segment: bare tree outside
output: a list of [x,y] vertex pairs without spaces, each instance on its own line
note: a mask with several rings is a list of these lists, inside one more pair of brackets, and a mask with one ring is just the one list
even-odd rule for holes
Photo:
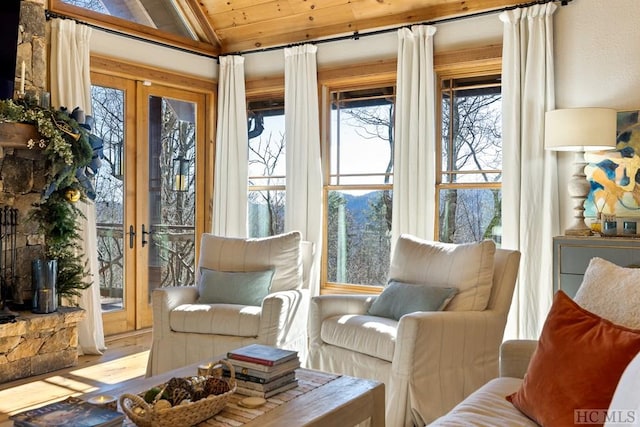
[[[147,225],[148,235],[141,235],[140,230],[135,231],[138,239],[147,238],[150,244],[149,262],[157,277],[150,277],[155,286],[193,285],[195,280],[195,201],[193,196],[195,187],[195,139],[194,106],[189,103],[161,98],[150,97],[151,101],[157,103],[158,117],[149,121],[155,123],[159,140],[151,163],[149,191],[151,218]],[[124,91],[117,89],[92,85],[92,109],[95,123],[91,132],[102,140],[104,157],[95,178],[97,235],[100,292],[103,310],[119,309],[123,307],[125,273],[125,245],[129,244],[129,224],[124,224],[125,154]],[[182,162],[182,172],[186,171],[185,180],[178,186],[176,182],[180,164],[176,162]]]
[[442,116],[441,120],[442,132],[442,170],[439,194],[440,199],[439,224],[439,239],[444,242],[460,243],[477,241],[488,238],[500,241],[501,209],[501,196],[500,185],[502,174],[501,96],[499,79],[495,76],[485,76],[478,78],[454,79],[443,80],[442,95]]
[[391,216],[392,210],[393,150],[394,87],[376,88],[332,93],[331,187],[327,195],[328,206],[327,243],[327,281],[338,283],[372,285],[380,286],[386,284],[390,257]]
[[264,237],[284,233],[284,224],[286,189],[285,184],[286,164],[286,150],[284,130],[284,108],[282,99],[270,100],[253,101],[248,103],[249,158],[248,163],[249,170],[248,215],[249,228],[248,233],[250,237]]

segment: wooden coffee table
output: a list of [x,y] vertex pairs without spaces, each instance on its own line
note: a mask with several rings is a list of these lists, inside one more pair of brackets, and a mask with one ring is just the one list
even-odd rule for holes
[[[258,408],[249,410],[243,408],[236,403],[246,396],[235,393],[226,408],[212,419],[202,422],[199,426],[216,426],[239,425],[250,427],[280,427],[284,426],[307,427],[339,427],[352,426],[369,419],[371,427],[385,427],[385,397],[384,384],[376,381],[356,378],[300,368],[296,371],[299,384],[297,388],[287,391],[268,399],[266,404]],[[153,377],[133,379],[121,383],[104,391],[99,391],[82,396],[83,400],[101,394],[108,394],[116,397],[126,393],[140,393],[171,378],[196,375],[198,363]],[[125,425],[133,425],[127,417]],[[224,420],[230,420],[228,425]]]

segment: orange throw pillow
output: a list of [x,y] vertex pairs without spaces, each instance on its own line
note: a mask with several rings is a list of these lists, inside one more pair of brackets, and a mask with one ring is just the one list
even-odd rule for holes
[[562,291],[558,291],[544,325],[536,350],[533,355],[522,385],[517,392],[506,397],[523,413],[541,425],[551,427],[574,426],[575,421],[601,421],[598,425],[603,425],[605,412],[609,406],[618,382],[625,368],[640,350],[640,331],[616,325],[582,308]]

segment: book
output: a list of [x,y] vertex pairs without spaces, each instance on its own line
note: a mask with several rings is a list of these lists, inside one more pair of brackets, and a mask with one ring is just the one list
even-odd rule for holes
[[278,388],[295,380],[295,372],[291,372],[282,376],[265,383],[256,382],[239,379],[236,377],[237,386],[241,387],[265,392],[273,390]]
[[275,389],[265,392],[242,387],[238,385],[236,389],[236,392],[243,395],[250,396],[261,397],[266,399],[288,390],[295,388],[298,384],[298,380],[294,378],[294,380]]
[[[299,359],[294,359],[279,365],[269,366],[236,360],[227,359],[228,362],[232,364],[237,374],[249,375],[265,379],[273,378],[281,375],[287,372],[292,371],[300,367],[300,363]],[[226,366],[222,369],[227,370]]]
[[237,360],[249,362],[267,366],[274,366],[297,358],[297,351],[287,350],[260,344],[252,344],[235,350],[227,352],[227,358]]
[[14,426],[19,427],[56,427],[60,426],[87,427],[111,427],[122,426],[124,419],[124,414],[102,406],[94,405],[75,397],[71,397],[64,400],[46,405],[39,408],[28,410],[14,415],[10,417],[14,422]]

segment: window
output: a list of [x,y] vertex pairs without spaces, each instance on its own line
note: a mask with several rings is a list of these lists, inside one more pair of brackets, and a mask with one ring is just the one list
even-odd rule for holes
[[328,147],[324,148],[328,156],[328,178],[324,193],[327,221],[325,246],[326,264],[326,282],[341,284],[372,285],[379,286],[386,284],[390,257],[393,169],[393,132],[395,97],[395,86],[329,91],[330,109]]
[[284,99],[280,97],[248,101],[248,118],[249,140],[248,169],[249,178],[248,187],[248,236],[253,237],[266,237],[284,232],[286,155],[284,112]]
[[90,24],[111,29],[127,34],[132,34],[142,38],[193,51],[212,55],[216,53],[211,42],[203,29],[194,18],[190,7],[181,1],[173,0],[161,1],[151,0],[124,1],[120,0],[50,0],[50,11],[67,17],[79,19]]
[[441,155],[438,162],[437,185],[438,212],[437,235],[440,241],[458,243],[492,239],[499,243],[501,238],[501,190],[502,168],[501,89],[499,72],[492,71],[470,75],[440,75],[440,121],[441,125],[438,151]]

